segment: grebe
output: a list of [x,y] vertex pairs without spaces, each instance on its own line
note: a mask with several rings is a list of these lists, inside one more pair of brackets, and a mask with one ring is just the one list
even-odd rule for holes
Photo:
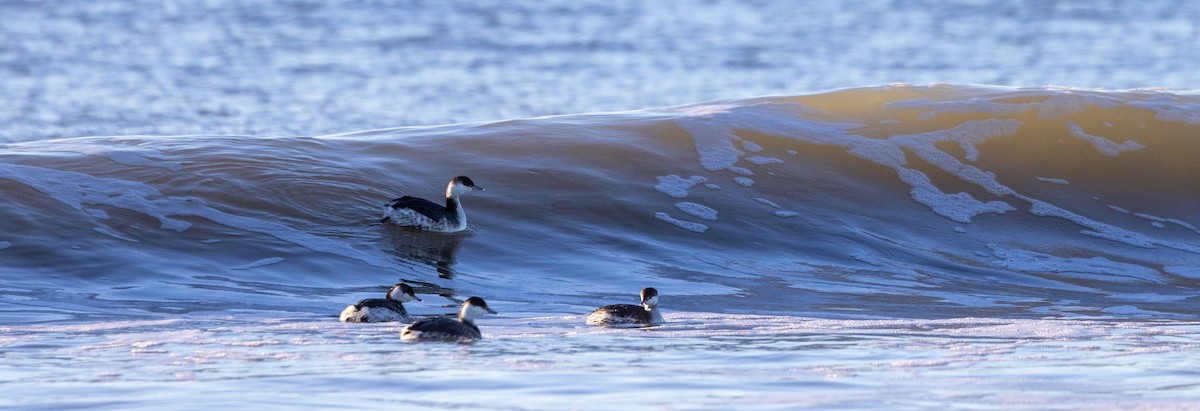
[[401,333],[401,340],[426,340],[459,341],[481,339],[482,335],[479,329],[474,323],[474,319],[482,316],[486,313],[496,314],[496,312],[489,308],[484,300],[479,297],[470,297],[461,306],[457,320],[441,316],[422,319],[404,328]]
[[660,324],[664,322],[661,312],[656,309],[659,294],[655,288],[642,288],[641,293],[641,306],[629,304],[617,304],[600,307],[588,315],[586,323],[592,325],[609,325],[638,324],[647,325]]
[[467,226],[465,212],[459,200],[461,195],[474,190],[483,190],[483,188],[476,186],[472,180],[465,176],[457,176],[451,180],[447,187],[445,206],[420,198],[406,196],[392,200],[385,205],[381,223],[392,223],[400,226],[439,232],[456,232],[465,230]]
[[422,301],[415,294],[415,290],[407,284],[396,284],[386,294],[384,299],[375,298],[362,300],[345,308],[338,319],[342,322],[387,322],[396,321],[409,322],[413,321],[402,304],[413,300]]

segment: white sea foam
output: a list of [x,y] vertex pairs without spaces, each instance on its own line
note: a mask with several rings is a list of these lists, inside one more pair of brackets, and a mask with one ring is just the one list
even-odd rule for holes
[[863,137],[849,141],[846,145],[850,148],[847,153],[873,162],[877,164],[894,168],[899,168],[905,165],[907,162],[904,152],[897,146],[885,140],[868,139]]
[[1145,282],[1162,283],[1161,273],[1152,268],[1129,263],[1116,262],[1104,257],[1061,257],[1034,251],[1003,248],[995,244],[989,245],[994,255],[1000,259],[992,262],[996,265],[1013,270],[1034,273],[1052,273],[1071,276],[1092,281],[1103,281],[1125,283],[1140,283]]
[[1082,112],[1089,107],[1111,108],[1119,106],[1121,102],[1117,99],[1088,92],[1081,92],[1070,90],[1064,90],[1053,94],[1047,99],[1040,103],[1033,103],[1036,107],[1038,119],[1055,120],[1065,116]]
[[692,176],[686,179],[676,175],[669,175],[656,177],[658,182],[654,189],[674,198],[686,198],[689,189],[696,185],[707,181],[706,177],[696,176]]
[[755,153],[760,152],[763,150],[762,146],[748,140],[744,140],[742,143],[743,148],[748,152]]
[[[219,391],[232,378],[266,391],[268,399],[295,397],[295,390],[278,391],[270,382],[280,380],[289,387],[299,382],[353,379],[368,392],[381,391],[368,399],[370,405],[388,404],[391,381],[375,382],[379,373],[435,381],[430,392],[451,394],[477,378],[477,369],[505,382],[505,390],[536,391],[538,403],[570,408],[582,395],[626,406],[688,404],[718,409],[751,394],[757,404],[789,406],[829,396],[828,404],[859,405],[841,398],[848,394],[917,403],[927,401],[930,384],[960,397],[997,389],[1009,394],[1057,392],[1070,404],[1111,405],[1114,397],[1104,393],[1146,388],[1144,378],[1154,381],[1152,387],[1175,387],[1179,382],[1169,377],[1187,367],[1178,361],[1200,352],[1195,321],[1168,321],[1043,318],[1031,319],[957,317],[940,319],[831,318],[671,309],[667,300],[663,325],[647,328],[608,328],[583,325],[589,305],[562,312],[506,312],[479,325],[487,338],[467,348],[457,344],[411,345],[397,343],[398,324],[337,324],[324,317],[250,319],[194,315],[187,320],[156,325],[113,322],[94,328],[84,324],[5,326],[4,333],[18,337],[23,344],[7,363],[11,368],[9,386],[30,397],[81,384],[78,373],[60,379],[63,363],[102,377],[84,383],[109,384],[113,381],[164,380]],[[528,405],[529,396],[514,399],[510,392],[482,391],[469,402],[451,402],[455,406],[520,408]],[[881,396],[874,386],[856,388],[856,384],[826,388],[831,380],[889,381],[897,391]],[[1107,314],[1157,318],[1156,313],[1131,305],[1105,307]],[[994,381],[995,372],[1022,373],[1031,366],[1039,372],[1030,382]],[[643,384],[646,374],[675,376],[668,390]],[[618,397],[594,388],[597,382],[630,385]],[[347,401],[341,392],[312,394],[324,405]],[[699,401],[720,386],[735,392],[711,402]],[[1117,380],[1095,381],[1095,371],[1123,373]],[[1158,404],[1188,405],[1188,391]],[[1130,362],[1160,371],[1128,374]],[[803,398],[777,386],[805,385]],[[968,402],[962,404],[1018,406],[1027,402]],[[89,390],[82,399],[97,402],[109,399]],[[1084,309],[1064,300],[1061,308]],[[1078,396],[1081,385],[1094,394]],[[76,347],[52,343],[74,340]],[[244,404],[244,396],[228,403]],[[974,384],[954,384],[967,378]]]
[[727,169],[736,174],[744,176],[753,176],[754,172],[748,168],[742,167],[738,167],[734,166]]
[[700,165],[710,171],[715,171],[727,169],[733,166],[744,152],[737,149],[732,142],[736,138],[729,129],[723,126],[719,121],[709,117],[690,117],[685,121],[677,121],[678,126],[690,134],[695,142],[695,146],[700,158]]
[[993,213],[1002,214],[1016,209],[1002,201],[980,202],[966,193],[947,194],[936,188],[924,173],[910,169],[903,168],[899,170],[901,179],[913,187],[911,192],[913,199],[919,203],[927,205],[937,214],[960,223],[969,223],[973,217],[985,213]]
[[1113,142],[1105,138],[1092,135],[1087,133],[1078,125],[1070,121],[1066,121],[1065,123],[1071,135],[1089,143],[1098,151],[1107,156],[1114,157],[1125,151],[1143,150],[1144,146],[1135,141],[1129,140],[1119,144]]
[[0,241],[0,250],[8,249],[8,248],[12,247],[13,244],[10,242],[4,241]]
[[1145,235],[1108,224],[1095,221],[1045,202],[1024,196],[1018,196],[1032,204],[1030,211],[1033,215],[1056,217],[1071,221],[1090,230],[1083,230],[1083,234],[1145,248],[1150,248],[1156,245],[1167,247],[1183,251],[1200,254],[1200,247],[1184,243],[1153,238]]
[[944,142],[956,142],[966,151],[968,160],[974,160],[979,153],[975,145],[992,138],[1010,135],[1016,132],[1020,122],[1016,120],[989,119],[969,121],[949,129],[919,134],[894,136],[884,141],[859,138],[852,140],[850,153],[895,169],[903,182],[911,186],[913,199],[928,206],[936,213],[957,222],[969,222],[974,216],[985,213],[1004,213],[1016,209],[1002,201],[980,202],[966,193],[948,194],[939,190],[924,173],[904,167],[904,155],[899,147],[907,148],[924,160],[968,182],[973,183],[998,196],[1015,194],[1012,190],[996,181],[995,175],[965,164],[952,156],[936,148],[935,143]]
[[1069,185],[1069,181],[1062,179],[1051,178],[1039,177],[1034,177],[1038,180],[1044,182],[1061,185]]
[[1019,104],[998,103],[989,99],[979,98],[972,98],[967,100],[945,101],[936,101],[928,99],[919,99],[895,101],[885,104],[883,107],[905,109],[919,109],[930,110],[917,116],[919,120],[930,120],[942,114],[959,113],[983,113],[995,115],[1013,115],[1025,110],[1027,106]]
[[774,202],[768,199],[759,197],[755,197],[754,200],[762,204],[772,207],[773,208],[780,209],[783,208]]
[[930,120],[942,114],[984,114],[996,116],[1004,116],[1015,115],[1030,109],[1036,110],[1038,118],[1046,120],[1055,120],[1067,115],[1079,113],[1090,107],[1112,108],[1121,105],[1120,100],[1111,97],[1071,90],[1061,90],[1040,102],[1023,103],[1019,104],[998,102],[990,98],[973,98],[965,100],[938,101],[927,99],[902,100],[885,104],[888,108],[919,109],[930,110],[917,116],[919,120]]
[[710,171],[727,170],[733,167],[744,153],[733,146],[733,142],[742,140],[732,131],[736,129],[749,130],[824,144],[836,143],[847,134],[847,129],[860,126],[856,124],[840,124],[806,120],[793,117],[796,112],[813,112],[811,108],[795,103],[761,103],[745,106],[712,106],[701,111],[698,107],[684,109],[688,115],[677,120],[676,124],[691,135],[700,158],[700,165]]
[[699,233],[703,233],[708,230],[708,226],[700,223],[690,222],[677,219],[664,212],[656,212],[655,217],[660,220],[668,223],[685,230]]
[[1176,122],[1190,124],[1200,124],[1200,103],[1185,103],[1168,96],[1157,96],[1145,100],[1129,103],[1130,106],[1148,109],[1156,112],[1156,119],[1164,121]]
[[1162,222],[1173,224],[1198,233],[1200,235],[1200,228],[1198,228],[1194,225],[1184,221],[1172,218],[1163,218]]
[[1134,216],[1151,221],[1153,226],[1157,228],[1166,228],[1165,223],[1170,223],[1197,233],[1200,234],[1200,229],[1189,223],[1176,219],[1159,217],[1143,213],[1134,213]]
[[800,213],[792,212],[789,210],[782,209],[779,204],[777,204],[769,199],[760,197],[755,197],[753,200],[768,207],[776,209],[774,214],[779,218],[784,219],[789,219],[795,216],[800,215]]
[[734,177],[734,182],[742,186],[749,187],[753,185],[754,184],[754,180],[749,178],[743,177]]
[[718,211],[709,207],[693,202],[678,202],[674,206],[681,211],[693,217],[705,220],[716,221],[718,218]]
[[993,194],[1002,195],[1012,192],[995,182],[994,175],[989,175],[972,166],[965,165],[952,156],[936,148],[935,143],[948,142],[957,143],[966,153],[966,160],[974,161],[978,159],[979,151],[976,146],[993,138],[1014,135],[1018,130],[1022,122],[1012,119],[989,119],[969,121],[948,129],[918,134],[893,136],[887,139],[909,149],[928,162],[967,181],[978,184]]
[[758,165],[781,164],[785,162],[780,159],[773,157],[751,156],[744,159],[751,164]]
[[[996,181],[994,174],[963,164],[953,157],[937,149],[934,144],[941,142],[957,142],[965,151],[969,160],[976,160],[979,153],[976,145],[994,137],[1010,135],[1016,132],[1020,122],[1012,119],[994,119],[969,121],[950,129],[914,135],[893,136],[885,141],[849,134],[845,130],[856,125],[819,123],[795,119],[791,122],[770,116],[778,107],[764,107],[753,106],[734,109],[724,108],[707,112],[703,119],[706,125],[717,127],[724,120],[726,129],[741,128],[780,135],[815,144],[829,144],[849,148],[848,153],[896,169],[902,181],[913,187],[912,194],[915,200],[930,207],[938,214],[959,222],[969,222],[972,217],[985,213],[1004,213],[1016,209],[1002,201],[981,202],[964,193],[947,194],[941,191],[921,172],[903,167],[906,162],[901,147],[909,149],[928,162],[969,182],[976,184],[997,196],[1014,194],[1012,190]],[[743,169],[732,166],[738,157],[713,155],[706,157],[706,153],[722,152],[721,148],[737,137],[730,132],[718,140],[712,130],[703,130],[703,137],[695,139],[703,166],[709,170],[729,169],[738,172]],[[715,144],[714,140],[720,142],[720,147],[705,149],[705,144]],[[748,187],[753,181],[746,179],[734,181]],[[762,109],[762,114],[753,110]]]

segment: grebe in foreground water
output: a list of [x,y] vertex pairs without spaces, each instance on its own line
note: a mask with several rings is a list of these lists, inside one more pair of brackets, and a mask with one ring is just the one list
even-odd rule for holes
[[400,226],[439,232],[456,232],[465,230],[467,226],[465,212],[459,200],[461,195],[474,190],[484,190],[474,184],[472,180],[465,176],[457,176],[451,180],[447,187],[445,206],[420,198],[406,196],[392,200],[385,205],[381,223],[391,223]]
[[617,304],[600,307],[588,315],[586,322],[591,325],[617,325],[634,324],[649,325],[660,324],[664,322],[661,312],[656,309],[658,300],[658,291],[654,288],[643,288],[641,292],[641,306],[629,304]]
[[413,322],[402,304],[413,300],[422,301],[415,294],[415,290],[407,284],[396,284],[387,293],[384,299],[375,298],[362,300],[345,308],[340,315],[339,322],[388,322],[392,321]]
[[480,331],[473,320],[487,313],[496,314],[496,312],[489,308],[484,300],[479,297],[470,297],[461,306],[457,320],[445,317],[431,317],[420,320],[404,328],[401,333],[401,340],[469,341],[483,338]]

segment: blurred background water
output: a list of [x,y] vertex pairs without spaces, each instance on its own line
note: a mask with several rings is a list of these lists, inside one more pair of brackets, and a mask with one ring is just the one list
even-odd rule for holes
[[143,1],[47,2],[6,0],[2,3],[0,61],[0,142],[93,135],[181,134],[314,135],[406,125],[427,125],[646,108],[706,101],[905,82],[1124,89],[1150,87],[1194,89],[1197,78],[1200,5],[1185,1],[778,1],[675,0],[660,2],[622,1],[483,1],[479,2],[405,1]]

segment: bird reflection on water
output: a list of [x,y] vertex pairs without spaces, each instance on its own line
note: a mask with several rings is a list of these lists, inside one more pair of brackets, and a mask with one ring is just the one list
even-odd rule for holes
[[385,240],[390,247],[387,251],[399,257],[404,264],[430,266],[436,270],[439,278],[448,279],[453,279],[456,274],[454,267],[457,253],[465,236],[461,234],[447,234],[419,231],[383,224],[382,228]]

